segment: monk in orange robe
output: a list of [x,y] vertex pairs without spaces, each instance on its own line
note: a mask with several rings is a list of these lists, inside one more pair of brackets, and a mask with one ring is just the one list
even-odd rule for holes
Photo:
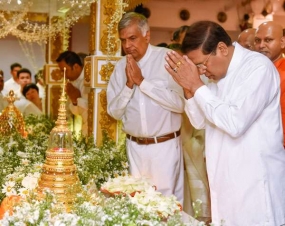
[[283,29],[281,25],[273,21],[268,21],[270,22],[265,22],[260,25],[257,29],[255,35],[255,50],[263,54],[269,58],[273,62],[277,69],[280,75],[280,101],[282,117],[283,133],[283,144],[285,148],[285,59],[282,54],[284,50],[285,46],[285,37],[283,34]]

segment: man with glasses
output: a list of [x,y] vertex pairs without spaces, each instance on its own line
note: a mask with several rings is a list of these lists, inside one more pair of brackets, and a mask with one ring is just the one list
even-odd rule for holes
[[[232,44],[231,38],[220,25],[210,21],[200,21],[191,25],[185,36],[182,46],[183,57],[172,51],[167,54],[165,67],[184,91],[186,105],[185,110],[193,126],[199,129],[205,129],[205,146],[207,170],[210,186],[212,221],[216,226],[224,222],[224,225],[266,225],[273,226],[285,224],[285,153],[283,147],[283,141],[280,108],[280,80],[277,70],[268,58],[256,52],[243,48],[237,43]],[[202,73],[212,79],[206,87],[200,78]]]

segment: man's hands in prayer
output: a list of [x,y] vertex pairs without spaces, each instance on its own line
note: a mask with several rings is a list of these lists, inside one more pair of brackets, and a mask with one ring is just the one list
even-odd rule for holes
[[81,97],[81,93],[80,90],[75,87],[69,82],[66,85],[66,92],[68,96],[73,104],[73,105],[77,105],[77,98],[80,98]]
[[144,79],[142,75],[141,70],[138,66],[136,61],[135,60],[132,56],[133,55],[128,54],[126,57],[127,63],[126,62],[126,67],[125,72],[126,70],[127,81],[126,85],[130,88],[132,89],[134,84],[138,86],[140,86],[140,85],[143,80]]
[[167,53],[166,60],[168,64],[165,65],[166,70],[170,73],[173,78],[183,89],[185,98],[188,99],[193,98],[194,94],[198,88],[204,85],[204,84],[200,78],[200,75],[201,71],[198,71],[197,66],[185,55],[182,57],[177,53],[174,51],[172,51]]

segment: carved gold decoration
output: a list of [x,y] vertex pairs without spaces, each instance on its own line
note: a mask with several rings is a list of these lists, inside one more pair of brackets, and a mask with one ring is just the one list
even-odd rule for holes
[[[50,55],[51,59],[46,61],[49,62],[56,63],[56,60],[60,53],[62,52],[63,48],[63,40],[62,33],[57,35],[52,39],[51,38],[48,44],[50,45],[50,48],[47,48],[46,52],[50,50]],[[51,18],[51,23],[59,23],[57,22],[62,18],[55,16]]]
[[95,46],[96,40],[96,3],[92,3],[90,9],[90,22],[89,39],[89,52],[90,54],[94,54],[96,50],[96,44]]
[[104,5],[104,15],[106,16],[104,20],[103,19],[103,23],[106,27],[107,28],[103,30],[103,34],[100,40],[101,51],[105,54],[110,56],[115,54],[118,50],[118,43],[117,26],[119,21],[114,21],[114,16],[117,11],[116,7],[120,7],[116,4],[117,2],[118,1],[111,0],[107,0],[105,4]]
[[90,57],[86,57],[85,59],[84,72],[84,81],[86,86],[90,87],[91,75],[91,59]]
[[97,138],[100,134],[101,137],[100,142],[102,139],[102,135],[102,131],[106,131],[109,136],[114,140],[116,140],[116,133],[117,121],[113,118],[107,113],[107,95],[106,90],[102,90],[99,95],[100,105],[100,114],[98,114],[98,119],[100,126],[100,131],[98,127],[98,129],[101,133],[97,134]]
[[59,68],[56,69],[52,70],[51,74],[51,78],[56,81],[57,81],[61,80],[63,75],[62,74],[62,70],[61,72]]
[[100,69],[99,73],[101,76],[101,78],[102,80],[107,82],[108,81],[109,81],[111,75],[114,69],[115,65],[109,62],[106,64],[102,65],[101,70]]
[[26,136],[24,119],[20,111],[14,106],[14,102],[18,99],[15,95],[13,90],[11,90],[8,95],[4,97],[8,102],[8,106],[3,110],[1,115],[0,116],[0,135],[3,136],[7,136],[11,135],[12,132],[16,131],[22,135],[22,136]]
[[93,130],[94,114],[94,89],[91,89],[90,93],[88,95],[88,136],[91,136],[92,135],[94,131]]

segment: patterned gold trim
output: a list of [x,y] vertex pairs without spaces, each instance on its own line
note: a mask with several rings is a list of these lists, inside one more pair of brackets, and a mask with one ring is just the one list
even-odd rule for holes
[[96,8],[96,4],[98,3],[92,3],[90,9],[90,22],[89,39],[89,52],[90,54],[94,54],[96,50],[96,44],[95,46],[96,40]]
[[117,121],[113,118],[107,113],[107,95],[106,90],[102,90],[99,94],[98,113],[98,119],[97,126],[98,124],[97,133],[97,145],[100,145],[102,140],[102,131],[106,131],[110,138],[114,140],[116,140],[117,133],[116,132],[117,125]]
[[93,134],[94,130],[93,126],[94,118],[94,96],[95,96],[94,94],[95,90],[93,89],[91,89],[90,93],[88,95],[88,136],[91,136]]
[[87,57],[85,58],[84,73],[84,85],[88,87],[90,87],[91,77],[91,57]]

